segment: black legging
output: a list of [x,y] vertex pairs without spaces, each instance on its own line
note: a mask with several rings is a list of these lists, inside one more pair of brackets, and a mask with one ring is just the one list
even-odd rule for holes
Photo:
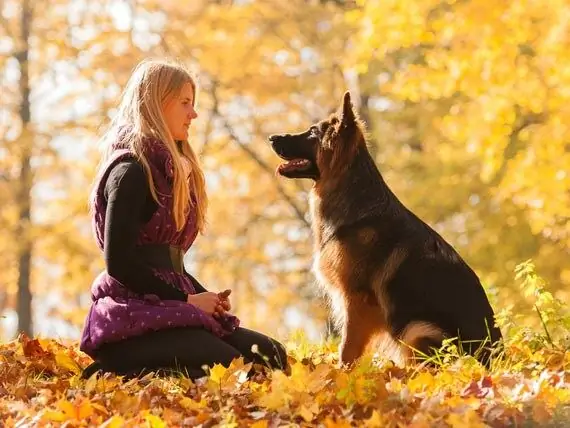
[[[160,330],[100,346],[95,362],[84,370],[83,377],[87,378],[97,371],[110,372],[129,378],[142,375],[151,371],[167,375],[177,371],[194,379],[207,375],[202,366],[206,365],[210,367],[217,363],[228,367],[233,359],[243,356],[246,363],[253,362],[274,369],[287,370],[287,355],[284,346],[277,341],[261,333],[240,327],[231,335],[219,338],[202,328],[184,327]],[[256,352],[251,351],[256,344]]]

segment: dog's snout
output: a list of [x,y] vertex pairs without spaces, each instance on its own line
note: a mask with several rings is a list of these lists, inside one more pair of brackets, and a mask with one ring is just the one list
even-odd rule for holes
[[274,143],[278,142],[284,138],[288,137],[287,136],[287,134],[284,135],[280,134],[281,135],[273,134],[275,135],[270,135],[268,139],[270,143]]

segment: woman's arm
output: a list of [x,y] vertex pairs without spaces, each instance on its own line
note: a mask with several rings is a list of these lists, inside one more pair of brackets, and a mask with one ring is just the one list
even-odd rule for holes
[[125,161],[114,167],[107,180],[105,188],[107,199],[104,257],[108,273],[129,289],[138,294],[154,294],[164,300],[176,300],[187,301],[187,295],[154,275],[150,267],[135,254],[135,247],[139,230],[143,223],[143,215],[145,204],[150,196],[147,180],[142,166],[134,161]]
[[192,275],[185,271],[185,273],[190,279],[193,284],[197,294],[198,293],[208,292],[208,290],[204,288],[202,284]]

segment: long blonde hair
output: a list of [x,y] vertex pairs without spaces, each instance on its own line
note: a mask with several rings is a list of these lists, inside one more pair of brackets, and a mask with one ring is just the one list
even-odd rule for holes
[[[145,59],[136,66],[123,92],[118,110],[107,131],[102,138],[103,158],[100,165],[104,165],[113,152],[113,144],[117,141],[119,129],[121,128],[121,144],[132,150],[146,170],[151,193],[156,202],[160,204],[148,161],[144,151],[144,139],[150,137],[155,138],[163,142],[170,153],[173,162],[174,176],[172,193],[173,199],[173,214],[177,230],[183,229],[189,207],[193,205],[197,215],[197,227],[200,232],[204,232],[208,201],[205,186],[205,177],[195,151],[187,141],[182,146],[182,155],[187,158],[190,168],[189,184],[186,176],[176,143],[168,128],[163,115],[162,104],[170,97],[178,95],[185,84],[192,84],[195,105],[197,96],[197,86],[193,73],[182,64],[165,60]],[[190,197],[192,193],[195,198],[195,204]]]

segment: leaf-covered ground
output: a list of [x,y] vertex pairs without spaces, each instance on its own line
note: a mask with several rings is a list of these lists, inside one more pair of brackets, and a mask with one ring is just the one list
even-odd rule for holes
[[553,345],[521,341],[507,346],[507,358],[487,372],[468,357],[444,359],[438,369],[402,369],[383,359],[369,357],[351,371],[337,369],[335,346],[331,344],[316,346],[300,341],[288,343],[293,372],[288,376],[280,372],[261,374],[249,379],[245,376],[250,367],[237,359],[228,369],[216,365],[208,376],[195,382],[183,377],[158,378],[151,375],[141,379],[125,381],[113,376],[80,380],[78,376],[80,369],[90,363],[90,359],[78,351],[76,345],[67,346],[54,340],[28,338],[22,335],[17,340],[0,346],[0,405],[1,425],[6,427],[43,426],[164,427],[176,426],[275,427],[279,426],[336,427],[439,427],[570,426],[570,352]]

